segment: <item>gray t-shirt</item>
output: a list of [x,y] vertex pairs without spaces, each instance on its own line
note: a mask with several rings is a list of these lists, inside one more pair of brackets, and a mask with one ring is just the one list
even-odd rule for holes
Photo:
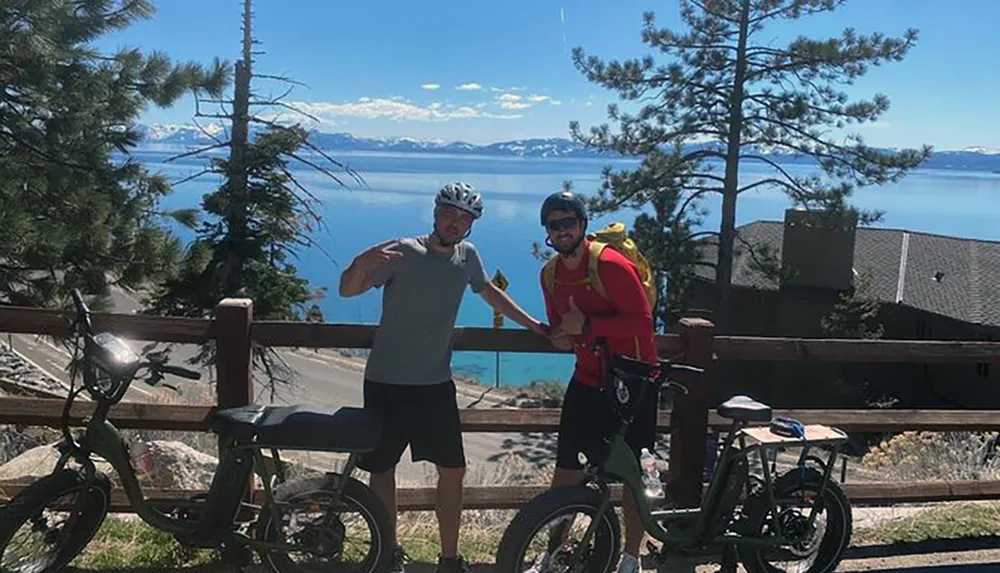
[[391,260],[370,273],[374,287],[383,287],[382,313],[365,370],[365,377],[376,382],[404,385],[427,385],[451,381],[451,361],[453,336],[458,310],[467,285],[477,294],[489,283],[481,259],[473,244],[467,241],[456,244],[451,254],[443,253],[428,246],[429,236],[402,238],[396,248],[404,256]]

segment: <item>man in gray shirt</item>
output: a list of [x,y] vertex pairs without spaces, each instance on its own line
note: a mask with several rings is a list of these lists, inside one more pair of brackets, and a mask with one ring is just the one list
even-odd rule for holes
[[433,232],[425,236],[403,238],[378,244],[357,256],[341,276],[340,296],[356,296],[374,287],[383,287],[382,314],[365,370],[364,405],[383,415],[382,439],[379,448],[360,459],[358,467],[371,473],[370,486],[388,508],[393,525],[392,539],[396,547],[392,573],[403,573],[403,557],[395,537],[396,498],[395,491],[395,468],[408,444],[413,461],[431,461],[438,468],[437,509],[442,549],[437,571],[444,573],[468,571],[457,549],[462,502],[462,487],[466,466],[455,387],[451,371],[452,339],[459,307],[467,285],[497,311],[541,335],[547,335],[547,327],[523,311],[506,294],[489,281],[476,248],[467,239],[474,221],[483,215],[482,197],[467,183],[459,182],[443,186],[435,200]]

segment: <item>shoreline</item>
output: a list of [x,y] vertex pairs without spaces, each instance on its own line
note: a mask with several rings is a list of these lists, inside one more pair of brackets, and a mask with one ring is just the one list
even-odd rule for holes
[[[502,408],[526,408],[537,407],[521,401],[533,402],[544,401],[546,398],[532,396],[530,390],[535,386],[529,385],[507,386],[503,385],[496,387],[483,384],[473,377],[459,374],[453,374],[453,379],[457,392],[465,396],[476,400],[475,404],[485,407]],[[316,353],[338,366],[359,373],[363,373],[366,365],[367,359],[353,350],[347,349],[302,349],[298,351],[306,355]]]

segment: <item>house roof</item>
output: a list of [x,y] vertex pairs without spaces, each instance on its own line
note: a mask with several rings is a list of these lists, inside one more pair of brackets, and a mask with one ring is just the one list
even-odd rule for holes
[[[855,240],[854,269],[860,275],[867,273],[871,278],[873,294],[881,301],[906,305],[972,323],[1000,326],[1000,261],[1000,242],[951,237],[903,230],[858,227]],[[777,281],[754,268],[750,251],[745,242],[757,249],[762,245],[768,246],[779,260],[783,241],[784,223],[776,221],[759,221],[737,228],[738,237],[733,268],[733,285],[744,287],[771,290],[778,289]],[[698,275],[713,282],[714,269],[699,266]],[[704,249],[707,260],[715,260],[715,245]]]

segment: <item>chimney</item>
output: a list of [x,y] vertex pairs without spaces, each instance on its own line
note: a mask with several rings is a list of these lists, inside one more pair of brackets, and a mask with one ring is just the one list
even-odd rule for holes
[[856,214],[833,214],[829,212],[811,212],[801,209],[786,209],[785,214],[782,251],[782,288],[805,288],[843,291],[851,288],[853,284],[853,265],[857,218]]

